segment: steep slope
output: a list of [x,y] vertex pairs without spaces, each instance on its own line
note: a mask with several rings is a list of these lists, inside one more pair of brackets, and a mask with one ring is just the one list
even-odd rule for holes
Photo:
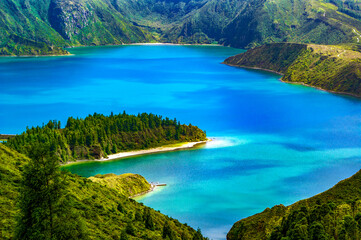
[[[15,35],[24,39],[44,43],[50,46],[64,47],[69,46],[118,44],[138,42],[206,43],[218,43],[234,47],[249,48],[271,42],[289,42],[331,44],[361,41],[361,13],[359,4],[348,1],[334,0],[315,0],[311,1],[295,0],[160,0],[43,0],[5,0],[0,3],[0,26],[2,30],[0,34],[0,47],[6,45],[10,36]],[[22,51],[11,48],[6,53],[22,55]]]
[[18,195],[18,190],[20,186],[21,172],[22,167],[28,160],[26,157],[6,147],[0,143],[0,209],[0,215],[2,216],[0,222],[0,239],[11,239],[14,229],[15,223],[15,218],[17,211],[16,206],[16,202]]
[[275,71],[283,74],[282,80],[286,82],[295,83],[300,83],[324,89],[330,91],[358,96],[361,96],[361,52],[350,50],[353,46],[352,45],[334,46],[308,44],[276,43],[274,44],[269,44],[249,50],[246,52],[226,59],[224,63],[233,66],[260,68]]
[[[147,31],[135,26],[126,19],[112,6],[108,0],[24,0],[5,0],[0,2],[0,36],[0,47],[6,47],[9,37],[15,35],[24,39],[52,46],[63,47],[85,45],[95,45],[118,44],[134,42],[148,42],[154,39]],[[22,51],[16,51],[8,48],[10,54],[20,55],[24,55]],[[10,55],[6,51],[5,55]],[[61,52],[56,53],[61,55]],[[35,55],[40,52],[36,52]]]
[[298,0],[282,0],[278,1],[270,0],[249,0],[245,1],[235,0],[209,0],[200,8],[198,8],[183,16],[181,21],[170,29],[165,31],[163,38],[166,41],[177,42],[205,42],[207,43],[216,42],[234,47],[249,48],[266,43],[275,42],[290,42],[311,43],[334,44],[344,42],[356,42],[358,33],[361,29],[360,21],[356,17],[341,13],[335,5],[321,0],[308,1]]
[[255,215],[244,219],[234,224],[227,236],[227,240],[233,240],[240,239],[244,240],[249,239],[311,239],[356,239],[361,233],[361,175],[361,170],[351,177],[338,183],[332,188],[311,198],[297,202],[287,207],[280,205],[268,208],[261,213]]
[[[201,234],[190,227],[179,222],[132,200],[113,189],[103,186],[88,179],[74,175],[69,173],[67,177],[67,201],[72,207],[72,211],[80,213],[80,222],[84,223],[85,230],[86,234],[85,239],[118,239],[124,231],[128,239],[163,239],[163,236],[185,239],[204,239]],[[15,228],[15,217],[18,211],[16,205],[21,177],[22,166],[29,160],[26,157],[8,148],[0,143],[0,211],[1,215],[0,234],[0,239],[12,239]],[[122,188],[127,188],[128,184],[133,185],[131,179],[122,183],[127,185]],[[164,235],[164,225],[170,226]]]
[[82,45],[95,45],[118,44],[151,41],[152,37],[147,32],[136,26],[135,26],[126,19],[111,5],[110,1],[106,0],[99,1],[97,0],[51,0],[50,3],[48,13],[49,22],[54,29],[66,40],[73,46]]

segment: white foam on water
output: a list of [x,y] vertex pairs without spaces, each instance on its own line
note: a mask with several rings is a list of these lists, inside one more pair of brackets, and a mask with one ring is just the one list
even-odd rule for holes
[[246,144],[250,142],[249,140],[244,139],[237,137],[210,137],[208,138],[213,140],[209,142],[208,141],[205,147],[206,148],[223,148]]

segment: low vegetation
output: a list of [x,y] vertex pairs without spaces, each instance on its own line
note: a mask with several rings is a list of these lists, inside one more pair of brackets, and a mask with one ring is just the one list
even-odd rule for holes
[[135,195],[147,192],[147,191],[151,190],[151,184],[147,182],[145,178],[138,174],[129,174],[131,173],[126,174],[118,175],[110,173],[110,174],[101,175],[101,174],[96,175],[93,177],[89,177],[90,181],[96,182],[100,184],[108,187],[114,189],[123,195],[129,197],[135,196]]
[[90,115],[84,119],[77,119],[70,117],[67,122],[65,128],[61,128],[61,123],[57,121],[50,121],[42,127],[37,127],[27,128],[26,132],[9,139],[5,144],[19,152],[29,155],[30,151],[35,144],[49,144],[52,150],[54,150],[62,162],[73,161],[79,159],[99,159],[105,157],[110,154],[125,151],[151,148],[173,143],[202,141],[206,139],[206,134],[202,130],[195,126],[182,124],[175,119],[163,118],[157,115],[144,113],[136,115],[129,115],[124,112],[122,114],[106,116],[99,114]]
[[361,185],[361,170],[351,177],[340,182],[332,188],[311,198],[300,201],[287,207],[279,205],[255,215],[244,219],[234,224],[227,236],[227,240],[266,239],[272,240],[311,239],[321,239],[325,240],[332,239],[360,239],[361,235],[361,190],[359,186]]
[[333,46],[329,45],[301,44],[287,43],[276,43],[274,44],[268,44],[249,50],[246,52],[226,59],[224,63],[234,66],[258,68],[275,71],[279,73],[283,74],[282,80],[286,82],[295,83],[300,83],[339,93],[348,94],[361,97],[361,53],[357,51],[357,46],[349,45],[337,45]]

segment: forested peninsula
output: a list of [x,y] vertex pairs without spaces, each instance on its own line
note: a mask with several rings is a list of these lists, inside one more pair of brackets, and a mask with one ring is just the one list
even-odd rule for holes
[[61,162],[66,163],[64,162],[87,159],[100,159],[108,156],[107,155],[125,151],[145,149],[157,147],[173,143],[206,141],[206,136],[205,132],[195,126],[182,124],[175,119],[164,118],[158,115],[143,113],[136,116],[127,114],[124,112],[121,114],[106,116],[95,113],[83,119],[77,118],[69,117],[64,128],[61,128],[61,122],[53,120],[41,127],[35,127],[29,128],[23,133],[10,138],[4,143],[9,147],[28,156],[32,148],[38,144],[46,144],[50,146],[50,150],[55,152]]
[[312,239],[332,240],[335,239],[341,240],[352,239],[359,239],[361,235],[361,170],[351,177],[338,183],[332,188],[311,198],[299,201],[287,207],[279,205],[267,209],[260,213],[241,220],[234,224],[232,228],[227,235],[227,240],[252,240],[250,239],[271,240]]
[[251,49],[246,52],[226,59],[224,63],[231,66],[244,67],[269,70],[282,74],[281,80],[285,82],[303,84],[319,88],[328,91],[361,97],[361,54],[358,50],[357,46],[353,45],[322,45],[308,44],[286,43],[273,43]]

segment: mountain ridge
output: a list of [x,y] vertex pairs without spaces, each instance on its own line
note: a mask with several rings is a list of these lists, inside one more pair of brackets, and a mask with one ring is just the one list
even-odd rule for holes
[[[361,23],[361,12],[359,7],[343,5],[337,1],[315,0],[308,2],[300,0],[249,0],[245,1],[237,0],[141,0],[137,1],[103,0],[43,0],[39,1],[31,0],[5,0],[0,3],[0,28],[4,30],[0,34],[0,49],[5,47],[10,35],[15,35],[24,39],[45,44],[49,46],[62,47],[100,45],[115,45],[150,42],[192,44],[207,44],[216,43],[227,46],[242,48],[250,48],[272,42],[291,42],[325,44],[335,44],[360,41]],[[0,51],[1,55],[27,55],[20,49],[12,48],[5,53]],[[35,52],[34,55],[43,53]]]

